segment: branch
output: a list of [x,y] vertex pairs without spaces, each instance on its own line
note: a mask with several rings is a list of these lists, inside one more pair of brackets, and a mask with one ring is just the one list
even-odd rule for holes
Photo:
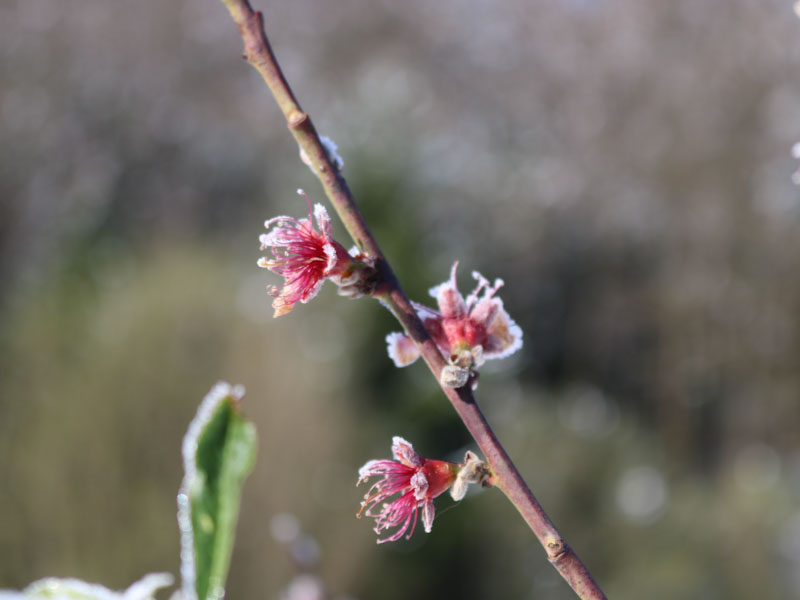
[[[377,296],[381,298],[419,348],[421,355],[438,381],[444,360],[401,287],[357,207],[345,181],[336,167],[331,163],[309,116],[303,112],[283,74],[273,53],[264,29],[262,12],[254,11],[247,0],[222,0],[240,31],[244,42],[245,58],[262,75],[283,113],[292,134],[311,161],[313,171],[320,179],[326,195],[360,250],[375,258],[380,280]],[[545,549],[548,559],[582,600],[606,600],[605,596],[578,557],[561,536],[523,479],[485,419],[468,385],[457,389],[441,387],[484,455],[493,473],[493,482],[512,502]]]

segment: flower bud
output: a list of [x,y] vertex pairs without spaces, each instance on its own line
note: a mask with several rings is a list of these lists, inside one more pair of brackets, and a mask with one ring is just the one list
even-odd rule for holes
[[459,388],[465,385],[469,379],[470,373],[470,369],[451,364],[447,364],[442,369],[440,375],[440,383],[445,386],[452,388]]
[[470,484],[479,484],[485,487],[491,486],[491,472],[487,464],[479,459],[473,452],[467,450],[463,465],[459,471],[453,484],[450,490],[450,495],[454,500],[459,501],[463,499]]

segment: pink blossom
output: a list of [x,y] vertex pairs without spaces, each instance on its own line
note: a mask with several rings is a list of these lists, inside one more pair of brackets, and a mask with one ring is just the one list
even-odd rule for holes
[[319,203],[314,206],[313,213],[320,231],[315,230],[312,223],[311,204],[308,200],[309,215],[307,219],[297,219],[286,216],[278,216],[266,221],[265,226],[270,232],[260,235],[261,250],[270,249],[273,257],[262,257],[258,262],[259,267],[268,269],[284,278],[283,286],[268,286],[269,293],[275,297],[273,304],[275,318],[290,312],[298,301],[305,303],[314,298],[326,279],[342,275],[350,267],[353,260],[344,247],[333,239],[331,222],[325,207]]
[[410,539],[416,525],[418,513],[422,508],[422,518],[425,531],[429,533],[432,527],[435,512],[433,500],[449,488],[456,479],[460,466],[454,463],[424,458],[417,454],[410,443],[395,435],[392,446],[394,460],[371,460],[359,469],[359,484],[371,477],[380,477],[365,494],[358,516],[363,514],[376,519],[375,532],[380,535],[384,530],[395,529],[387,538],[379,539],[378,543],[398,540],[407,532],[406,539]]
[[[456,279],[457,261],[453,266],[449,280],[431,289],[429,293],[437,300],[439,311],[415,303],[415,307],[427,330],[447,359],[454,364],[465,351],[471,355],[472,366],[477,367],[485,360],[504,358],[522,347],[522,331],[503,308],[503,302],[496,294],[504,282],[498,278],[491,286],[488,280],[475,270],[471,275],[479,282],[474,291],[465,298],[458,291]],[[419,352],[408,337],[396,331],[386,337],[388,353],[399,368],[412,363],[419,357]]]

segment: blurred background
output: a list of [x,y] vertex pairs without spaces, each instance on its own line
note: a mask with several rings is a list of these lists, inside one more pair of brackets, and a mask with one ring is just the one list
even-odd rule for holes
[[[341,149],[346,179],[411,298],[422,301],[460,259],[462,291],[471,290],[470,270],[505,279],[504,304],[524,332],[524,351],[484,368],[477,399],[536,495],[612,599],[800,599],[800,190],[792,184],[792,144],[800,138],[800,24],[788,1],[488,0],[259,1],[274,48],[303,106]],[[239,34],[220,1],[3,0],[0,8],[0,587],[21,587],[43,575],[73,576],[121,589],[150,570],[178,572],[178,534],[175,517],[182,435],[201,398],[218,378],[246,385],[245,411],[257,424],[261,443],[256,471],[247,484],[227,596],[242,599],[573,598],[513,508],[498,491],[475,490],[459,505],[443,495],[432,534],[377,547],[371,521],[354,519],[364,489],[355,489],[357,467],[372,458],[390,457],[391,435],[402,435],[424,456],[460,459],[471,440],[422,363],[398,371],[384,354],[384,336],[398,327],[376,302],[339,299],[329,283],[316,300],[275,321],[265,289],[278,278],[256,267],[263,220],[277,214],[306,215],[298,186],[319,202],[323,192],[303,163],[266,86],[243,60]]]

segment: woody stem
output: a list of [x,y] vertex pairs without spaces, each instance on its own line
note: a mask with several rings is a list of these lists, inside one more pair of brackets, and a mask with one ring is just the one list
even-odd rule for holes
[[[342,175],[329,159],[310,118],[300,107],[273,53],[265,32],[262,12],[254,11],[247,0],[222,0],[240,31],[244,44],[245,58],[263,77],[284,115],[291,133],[309,158],[314,172],[320,180],[326,195],[361,251],[373,257],[380,277],[380,284],[376,295],[382,299],[420,350],[421,355],[438,381],[444,360],[400,285],[363,218]],[[481,412],[468,385],[458,389],[442,386],[443,391],[483,453],[492,472],[494,485],[502,491],[517,509],[545,549],[549,560],[582,600],[600,600],[606,597],[578,557],[561,536],[521,476]]]

